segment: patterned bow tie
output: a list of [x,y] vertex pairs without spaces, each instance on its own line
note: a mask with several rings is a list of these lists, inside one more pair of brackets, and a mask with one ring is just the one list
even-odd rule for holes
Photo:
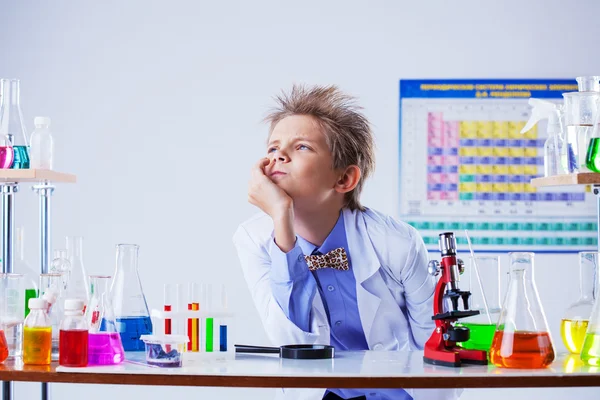
[[349,266],[347,254],[344,248],[340,247],[333,250],[323,255],[316,255],[304,256],[307,263],[310,271],[316,270],[329,267],[339,270],[348,270]]

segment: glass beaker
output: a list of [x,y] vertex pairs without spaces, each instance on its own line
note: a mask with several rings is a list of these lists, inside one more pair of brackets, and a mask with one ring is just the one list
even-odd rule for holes
[[[583,343],[580,357],[583,362],[591,366],[600,366],[600,301],[598,301],[600,286],[600,271],[598,267],[598,257],[596,253],[596,257],[592,259],[595,264],[594,269],[595,276],[592,279],[594,287],[590,290],[595,299],[591,312],[587,329]],[[589,259],[590,264],[593,262]]]
[[14,159],[14,150],[12,144],[7,135],[0,134],[0,169],[8,169],[12,166]]
[[0,133],[7,135],[13,147],[14,155],[13,162],[11,168],[18,169],[25,169],[29,168],[29,148],[25,126],[20,104],[20,81],[17,79],[0,79],[1,102],[0,109]]
[[70,274],[71,268],[71,264],[68,258],[68,254],[66,249],[55,249],[53,252],[53,257],[52,261],[50,265],[49,272],[54,273],[58,273],[62,274],[63,280],[63,290],[66,291]]
[[66,298],[83,300],[85,305],[87,305],[89,296],[86,270],[83,261],[83,237],[77,236],[66,237],[66,243],[68,258],[70,265],[70,270],[65,297]]
[[0,293],[2,296],[0,299],[0,329],[2,329],[8,350],[8,358],[22,357],[23,326],[24,318],[24,300],[23,302],[24,292],[23,286],[24,276],[21,274],[12,274],[2,273],[0,276]]
[[40,275],[40,297],[45,300],[48,304],[46,311],[50,320],[52,329],[52,352],[51,356],[53,361],[58,361],[59,357],[59,339],[60,323],[64,313],[64,300],[63,296],[64,292],[63,283],[63,274],[51,273]]
[[600,76],[584,76],[580,77],[575,77],[578,84],[578,92],[600,92]]
[[534,280],[534,253],[522,252],[511,252],[510,257],[510,281],[490,351],[490,361],[498,367],[515,368],[543,368],[549,365],[554,359],[555,354],[550,334],[543,309]]
[[35,272],[25,258],[25,231],[23,227],[17,227],[15,230],[15,256],[13,260],[13,272],[25,275],[24,276],[24,318],[28,315],[30,310],[28,305],[29,299],[38,297],[38,285],[39,273]]
[[152,324],[138,271],[138,258],[139,246],[135,244],[117,244],[116,263],[116,267],[110,293],[114,304],[116,321],[119,328],[124,349],[127,351],[145,351],[145,345],[139,336],[152,333]]
[[582,348],[593,306],[595,299],[595,291],[598,260],[598,252],[579,252],[579,280],[580,292],[578,300],[569,306],[561,321],[561,335],[563,342],[568,350],[572,353],[577,354],[581,353]]
[[[497,323],[499,319],[500,311],[500,265],[498,256],[474,256],[469,258],[468,274],[464,280],[465,284],[463,290],[471,291],[471,296],[469,300],[471,310],[476,310],[481,314],[462,319],[455,326],[461,326],[468,327],[470,331],[470,339],[465,342],[460,342],[456,345],[468,349],[490,350]],[[479,280],[477,273],[479,270]]]
[[600,93],[594,92],[570,92],[563,93],[565,110],[566,140],[567,144],[569,173],[583,172],[588,171],[586,158],[593,132],[593,127],[596,122],[597,110],[597,102],[600,97]]
[[89,327],[88,346],[88,365],[112,365],[121,363],[124,359],[124,351],[120,335],[118,331],[109,289],[111,278],[110,276],[93,275],[89,277],[90,285],[90,300],[86,312],[86,319]]

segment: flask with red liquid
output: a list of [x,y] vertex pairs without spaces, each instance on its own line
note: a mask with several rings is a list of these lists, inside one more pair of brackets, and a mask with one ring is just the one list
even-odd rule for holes
[[534,280],[534,254],[525,252],[510,252],[510,281],[499,320],[496,329],[489,354],[491,362],[498,367],[531,369],[538,368],[545,368],[554,360],[555,354],[552,341],[543,309]]
[[85,367],[88,363],[88,326],[83,312],[84,302],[80,299],[66,299],[64,305],[65,313],[60,325],[59,354],[59,363],[61,366],[74,367]]
[[12,144],[9,139],[7,135],[0,134],[0,169],[9,169],[13,165],[14,155],[14,150]]

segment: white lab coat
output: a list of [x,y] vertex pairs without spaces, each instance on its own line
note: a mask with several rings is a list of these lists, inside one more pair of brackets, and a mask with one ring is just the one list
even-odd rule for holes
[[[343,214],[349,253],[355,275],[358,309],[366,340],[371,350],[411,350],[422,349],[433,330],[434,324],[431,319],[433,294],[436,280],[427,273],[428,254],[420,236],[411,226],[369,209],[363,212],[344,209]],[[330,344],[330,329],[323,303],[318,291],[314,298],[311,311],[310,332],[303,331],[287,318],[272,294],[269,278],[271,263],[270,253],[275,245],[273,238],[273,223],[269,216],[261,213],[240,225],[233,238],[245,278],[266,331],[273,344],[277,346],[288,344]],[[440,396],[429,397],[431,390],[406,390],[415,398],[420,398],[419,391],[429,399],[447,399],[456,398],[453,390],[438,391]],[[322,398],[324,390],[313,391],[309,397],[309,391],[285,389],[288,398]]]

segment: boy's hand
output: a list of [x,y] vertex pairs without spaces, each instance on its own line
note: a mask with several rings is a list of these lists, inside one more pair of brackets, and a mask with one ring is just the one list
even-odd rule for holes
[[275,159],[263,158],[252,169],[248,192],[248,201],[252,204],[258,207],[272,218],[274,223],[275,242],[282,251],[287,252],[294,248],[296,238],[293,226],[293,200],[285,191],[278,186],[265,174],[265,170]]

